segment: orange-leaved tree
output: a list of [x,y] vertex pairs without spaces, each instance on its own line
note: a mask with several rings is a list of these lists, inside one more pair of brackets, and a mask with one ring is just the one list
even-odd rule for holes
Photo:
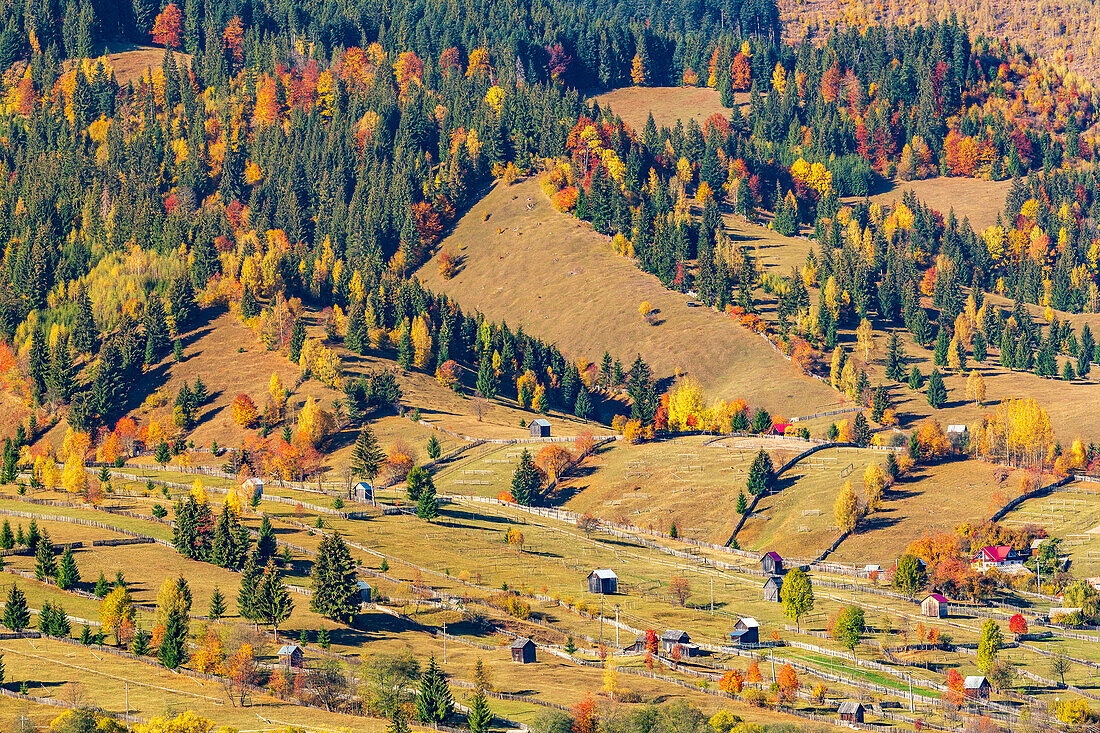
[[182,14],[178,6],[174,3],[169,3],[156,18],[151,34],[155,42],[171,48],[177,48],[181,47],[182,27]]

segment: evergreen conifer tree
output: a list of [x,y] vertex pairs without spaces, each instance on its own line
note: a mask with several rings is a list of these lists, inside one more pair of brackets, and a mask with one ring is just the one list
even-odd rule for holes
[[68,590],[76,587],[80,581],[80,574],[71,548],[66,548],[62,555],[61,560],[57,567],[55,575],[55,581],[58,587],[63,590]]
[[25,595],[19,585],[13,584],[9,589],[3,615],[3,624],[12,631],[18,633],[27,628],[30,623],[30,614]]
[[344,622],[350,621],[359,610],[359,595],[355,565],[346,544],[337,532],[322,539],[311,573],[313,593],[310,603],[311,610],[328,618]]
[[525,448],[521,453],[518,464],[513,474],[511,485],[511,493],[516,502],[522,505],[530,505],[535,501],[543,479],[542,473],[536,465],[529,451]]
[[226,603],[225,598],[218,586],[215,586],[212,593],[208,613],[209,618],[216,621],[220,619],[225,615],[226,609]]

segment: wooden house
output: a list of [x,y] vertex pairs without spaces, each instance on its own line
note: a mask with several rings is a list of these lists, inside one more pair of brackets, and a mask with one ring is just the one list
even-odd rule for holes
[[970,563],[972,568],[980,572],[984,572],[993,567],[1003,569],[1008,565],[1019,564],[1020,560],[1014,548],[1010,545],[999,545],[997,546],[986,546],[973,556]]
[[988,680],[983,676],[967,676],[964,680],[964,692],[967,697],[986,699],[990,698],[991,686]]
[[616,573],[610,569],[596,569],[591,572],[588,577],[588,588],[590,593],[604,595],[617,593],[617,583],[618,579]]
[[865,713],[865,708],[862,703],[855,701],[848,700],[841,703],[838,709],[838,717],[843,721],[851,723],[864,723]]
[[685,645],[690,643],[690,638],[688,634],[682,630],[670,629],[664,632],[659,639],[660,647],[662,653],[671,653],[677,645]]
[[751,644],[755,644],[759,643],[759,624],[756,619],[749,617],[743,617],[738,619],[734,627],[733,631],[728,634],[731,644],[738,645]]
[[278,652],[278,657],[280,665],[289,670],[302,667],[304,662],[304,655],[302,649],[297,645],[283,645]]
[[921,611],[922,615],[935,618],[947,618],[949,599],[938,593],[932,593],[925,598],[921,604]]
[[762,555],[760,562],[762,570],[765,574],[772,575],[779,575],[783,573],[783,559],[776,551],[770,551]]
[[513,662],[527,664],[536,662],[536,644],[528,638],[516,638],[510,647]]
[[548,420],[542,418],[538,418],[530,422],[530,436],[533,438],[547,438],[551,437],[551,425]]
[[773,602],[781,602],[780,596],[782,585],[782,577],[778,576],[772,576],[767,579],[763,587],[763,594],[765,600]]

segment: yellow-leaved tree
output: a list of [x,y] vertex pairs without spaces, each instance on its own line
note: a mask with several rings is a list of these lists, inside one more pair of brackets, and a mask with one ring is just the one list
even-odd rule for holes
[[843,533],[854,531],[860,518],[859,503],[851,481],[847,480],[843,486],[834,503],[834,516],[837,524]]
[[332,415],[321,407],[319,402],[309,397],[298,414],[298,437],[315,447],[319,446],[335,429],[335,422]]
[[886,474],[878,463],[871,463],[866,467],[863,477],[864,487],[867,498],[868,511],[877,511],[881,508],[882,496],[885,489],[887,481]]

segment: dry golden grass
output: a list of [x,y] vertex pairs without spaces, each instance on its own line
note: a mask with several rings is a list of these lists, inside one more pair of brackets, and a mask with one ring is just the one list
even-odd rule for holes
[[872,201],[887,205],[901,201],[904,192],[912,191],[920,201],[941,213],[945,220],[952,208],[960,225],[964,218],[968,218],[971,225],[978,232],[995,223],[997,214],[1003,210],[1006,197],[1011,185],[1011,180],[993,181],[969,178],[939,177],[913,181],[888,181],[871,196]]
[[[649,114],[653,115],[657,127],[674,127],[678,119],[686,126],[689,119],[694,119],[701,125],[714,113],[727,117],[735,110],[722,106],[718,90],[704,87],[624,87],[593,97],[603,108],[609,107],[627,124],[639,132],[644,128]],[[749,93],[738,93],[735,98],[739,107],[748,103]]]
[[[119,84],[124,85],[132,81],[136,83],[145,73],[147,69],[160,67],[164,59],[164,47],[137,45],[125,42],[109,42],[104,49]],[[190,54],[175,52],[175,59],[178,66],[182,68],[190,65]]]
[[[804,376],[760,337],[752,334],[731,319],[706,308],[689,306],[687,296],[666,289],[656,278],[639,270],[633,262],[614,254],[606,237],[597,234],[586,224],[553,209],[533,179],[511,187],[500,184],[470,210],[444,242],[442,247],[463,258],[462,270],[450,281],[439,276],[437,257],[429,261],[418,273],[430,288],[448,293],[466,308],[478,308],[488,316],[558,344],[566,355],[597,361],[606,349],[627,365],[640,353],[662,380],[684,372],[700,380],[708,399],[744,397],[751,403],[788,416],[813,412],[818,406],[837,402],[833,392],[817,381]],[[647,325],[637,311],[642,300],[658,310],[657,325]]]

